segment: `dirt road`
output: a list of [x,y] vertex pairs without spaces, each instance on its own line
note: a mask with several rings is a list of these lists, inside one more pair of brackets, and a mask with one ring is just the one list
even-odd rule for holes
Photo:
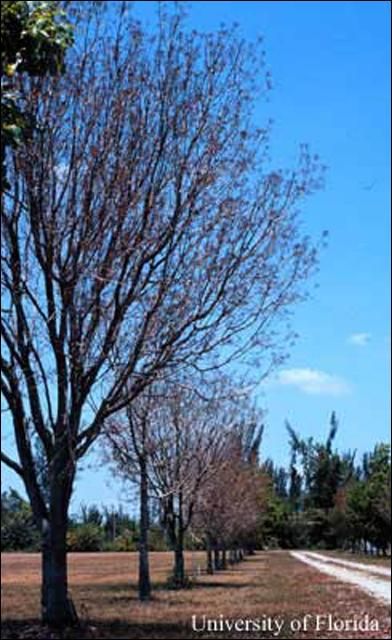
[[322,572],[336,578],[341,581],[354,585],[386,604],[391,604],[391,571],[387,568],[343,560],[329,556],[311,552],[296,552],[290,552],[293,557]]

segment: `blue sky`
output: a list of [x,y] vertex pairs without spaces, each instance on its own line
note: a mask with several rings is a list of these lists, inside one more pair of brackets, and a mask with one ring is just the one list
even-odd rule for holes
[[[390,426],[390,274],[390,124],[390,66],[390,2],[200,2],[188,3],[190,26],[213,31],[222,22],[238,22],[244,35],[251,39],[263,34],[268,65],[272,72],[274,89],[267,104],[261,104],[256,114],[262,124],[269,115],[274,121],[271,150],[277,164],[290,164],[296,156],[299,143],[307,142],[328,166],[326,188],[308,202],[305,212],[306,228],[317,237],[325,228],[330,232],[329,246],[322,254],[316,289],[309,300],[295,311],[294,326],[300,337],[282,371],[257,391],[258,402],[267,412],[263,454],[285,464],[288,454],[284,422],[286,418],[306,436],[324,437],[331,411],[336,410],[341,425],[336,444],[342,449],[357,448],[360,453],[373,447],[376,442],[389,439]],[[75,509],[80,502],[117,503],[124,495],[101,469],[97,469],[92,456],[92,469],[85,468],[77,483],[74,501]],[[153,2],[138,2],[136,10],[146,17],[152,16]],[[4,472],[3,487],[20,485],[11,473]]]

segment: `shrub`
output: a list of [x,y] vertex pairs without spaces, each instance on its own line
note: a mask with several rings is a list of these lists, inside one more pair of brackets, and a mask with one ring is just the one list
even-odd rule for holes
[[67,546],[69,551],[76,552],[88,552],[101,551],[103,547],[103,533],[101,528],[95,524],[91,523],[77,525],[67,533]]
[[9,490],[11,491],[2,493],[1,498],[1,550],[4,551],[32,551],[39,550],[40,542],[40,537],[39,532],[34,522],[30,506],[15,490]]
[[110,550],[118,552],[133,552],[137,551],[137,544],[134,538],[134,533],[126,529],[122,534],[116,537],[114,541],[110,545]]
[[155,525],[150,528],[149,535],[149,547],[150,551],[159,552],[164,551],[168,551],[169,549],[165,536],[161,528]]

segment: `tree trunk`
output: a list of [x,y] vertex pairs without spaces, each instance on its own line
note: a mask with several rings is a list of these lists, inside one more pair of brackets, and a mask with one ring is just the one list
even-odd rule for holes
[[207,542],[207,551],[206,549],[207,555],[207,574],[212,575],[214,574],[214,570],[213,559],[211,544],[209,540]]
[[174,550],[175,554],[174,573],[174,580],[177,588],[181,588],[185,586],[185,570],[184,547],[184,542],[185,530],[183,516],[183,498],[182,491],[179,491],[178,496],[178,509],[177,518],[174,518],[173,525],[174,523]]
[[227,556],[226,549],[223,549],[222,552],[222,560],[221,567],[222,565],[222,570],[227,570]]
[[139,597],[141,601],[146,601],[150,599],[151,595],[151,588],[149,562],[149,550],[148,546],[149,530],[149,513],[148,482],[146,461],[141,459],[140,466],[141,477],[140,494],[140,530],[139,553]]
[[66,518],[59,517],[50,522],[44,521],[42,527],[42,588],[41,592],[42,618],[43,623],[58,628],[73,626],[78,622],[76,611],[68,593],[66,539],[67,525]]
[[68,525],[68,510],[70,497],[72,492],[73,470],[66,472],[69,461],[65,456],[63,447],[57,456],[56,463],[52,468],[49,482],[50,492],[48,498],[49,505],[47,517],[42,517],[40,522],[42,537],[42,578],[41,593],[42,619],[43,623],[56,628],[64,628],[74,626],[79,623],[75,608],[68,592],[67,557],[67,547],[66,540]]
[[175,550],[175,559],[174,574],[175,582],[178,587],[182,587],[185,583],[185,571],[184,548],[184,535],[181,526],[179,526],[176,543]]
[[214,569],[217,571],[219,571],[220,567],[220,556],[219,551],[216,547],[214,550]]

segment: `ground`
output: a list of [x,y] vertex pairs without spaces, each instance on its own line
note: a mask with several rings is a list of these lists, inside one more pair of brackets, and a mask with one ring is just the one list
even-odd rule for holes
[[361,562],[357,562],[315,552],[307,551],[292,551],[291,555],[302,562],[323,573],[331,576],[336,579],[359,588],[365,592],[388,606],[391,606],[391,569],[377,564],[368,564]]
[[[196,576],[193,589],[176,592],[165,589],[165,582],[171,568],[172,558],[170,554],[152,554],[152,571],[155,590],[152,602],[148,604],[138,603],[136,590],[137,558],[136,554],[71,554],[69,560],[71,593],[83,622],[84,630],[73,634],[69,631],[64,637],[110,638],[142,640],[146,638],[154,639],[225,638],[344,638],[349,639],[390,638],[390,609],[353,586],[344,584],[300,562],[285,552],[260,552],[229,571],[208,577],[204,572],[204,554],[187,554],[188,570]],[[55,638],[59,637],[38,626],[39,606],[40,557],[33,554],[2,554],[2,638]],[[197,633],[192,630],[192,616],[197,616],[198,626],[202,624],[203,618],[235,620],[257,620],[261,624],[285,623],[278,636],[275,629],[262,631],[240,632]],[[316,615],[333,614],[334,621],[365,620],[366,614],[378,621],[379,631],[315,631]],[[293,632],[290,627],[293,620],[299,624],[308,614],[309,632]]]

